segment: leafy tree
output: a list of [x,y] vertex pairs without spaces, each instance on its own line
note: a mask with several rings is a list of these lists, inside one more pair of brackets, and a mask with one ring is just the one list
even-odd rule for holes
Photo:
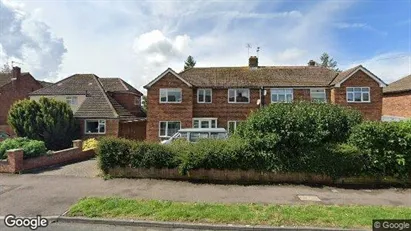
[[142,100],[143,98],[142,103],[142,110],[145,112],[147,112],[147,96],[143,95]]
[[320,66],[328,68],[336,71],[340,71],[337,67],[337,61],[336,61],[327,54],[329,53],[323,53],[320,58],[319,66],[320,64]]
[[7,63],[3,64],[3,65],[0,70],[0,73],[11,73],[12,70],[9,64]]
[[196,65],[196,61],[194,59],[190,54],[185,62],[184,69],[185,70],[191,68],[192,68]]
[[41,140],[45,142],[47,148],[51,150],[58,150],[70,147],[73,139],[77,138],[77,126],[70,106],[63,102],[55,101],[57,100],[42,97],[38,102],[26,99],[16,102],[10,109],[8,117],[8,122],[18,136],[36,140]]

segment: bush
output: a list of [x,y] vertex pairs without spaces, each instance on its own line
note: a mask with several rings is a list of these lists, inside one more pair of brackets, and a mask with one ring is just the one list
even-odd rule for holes
[[97,147],[97,153],[100,167],[104,173],[108,173],[108,170],[117,166],[121,167],[125,167],[130,166],[131,154],[132,152],[133,142],[122,138],[106,137],[100,140]]
[[19,137],[28,137],[29,139],[40,140],[44,141],[47,148],[51,150],[59,150],[71,147],[73,139],[77,138],[77,129],[78,127],[75,123],[73,113],[70,107],[67,103],[44,97],[37,102],[36,101],[27,99],[16,102],[11,108],[8,115],[8,122]]
[[357,111],[335,105],[329,104],[302,102],[288,103],[271,104],[265,108],[251,114],[248,119],[237,128],[236,135],[244,139],[249,140],[254,149],[263,151],[274,152],[280,155],[287,159],[297,157],[323,146],[323,144],[344,142],[348,138],[351,128],[361,122],[361,114]]
[[365,122],[355,127],[349,139],[349,143],[357,147],[363,152],[368,163],[364,165],[362,171],[367,174],[381,177],[388,176],[392,176],[400,178],[407,178],[411,170],[411,121],[393,122],[372,122]]
[[93,138],[92,138],[85,140],[83,143],[82,150],[85,151],[95,149],[97,148],[98,143],[97,139]]
[[138,168],[142,167],[145,168],[174,168],[178,166],[178,161],[175,154],[172,150],[168,145],[163,145],[156,143],[141,142],[137,142],[132,146],[131,167]]
[[44,142],[36,140],[31,140],[27,138],[14,138],[12,139],[7,139],[1,142],[0,145],[0,159],[6,159],[7,157],[6,151],[8,150],[20,148],[23,149],[23,158],[28,158],[40,156],[46,154],[47,150],[45,146]]

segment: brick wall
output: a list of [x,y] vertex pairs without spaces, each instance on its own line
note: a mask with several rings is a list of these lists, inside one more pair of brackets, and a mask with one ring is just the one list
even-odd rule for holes
[[[362,113],[365,119],[370,120],[381,120],[382,112],[382,89],[379,84],[366,74],[361,71],[357,71],[352,77],[347,80],[338,88],[337,87],[332,90],[333,95],[331,96],[333,103],[345,106],[348,106],[358,110]],[[346,97],[346,87],[370,87],[370,95],[371,103],[348,103]]]
[[[147,118],[147,140],[155,141],[159,141],[159,121],[180,121],[183,128],[192,127],[193,103],[193,90],[188,86],[176,77],[173,74],[169,73],[157,82],[151,87],[147,91],[147,103],[148,107]],[[159,103],[159,88],[182,88],[182,103]]]
[[[138,117],[145,117],[145,113],[143,111],[142,113],[141,100],[141,96],[129,93],[119,93],[115,92],[117,93],[110,93],[110,97],[111,96],[120,104],[130,112],[134,115]],[[136,97],[140,98],[140,103],[139,105],[135,105],[135,99]]]
[[27,98],[29,93],[38,89],[42,88],[41,84],[36,81],[31,75],[27,74],[22,74],[16,80],[9,83],[5,85],[0,88],[0,125],[7,125],[7,118],[8,112],[13,103],[19,100]]
[[390,116],[407,117],[411,117],[411,91],[407,91],[409,92],[391,93],[385,93],[383,96],[383,103],[382,114],[385,115]]
[[85,119],[77,119],[80,125],[80,136],[82,139],[95,138],[101,137],[104,136],[111,136],[118,137],[119,133],[119,120],[117,119],[105,119],[106,121],[106,133],[104,134],[85,134],[85,123]]
[[66,149],[58,151],[54,151],[52,154],[28,159],[23,159],[23,153],[22,149],[18,149],[12,150],[7,151],[8,160],[0,160],[0,172],[17,173],[22,171],[40,168],[55,165],[84,160],[91,158],[95,156],[94,150],[82,151],[82,140],[77,140],[73,142],[73,148]]

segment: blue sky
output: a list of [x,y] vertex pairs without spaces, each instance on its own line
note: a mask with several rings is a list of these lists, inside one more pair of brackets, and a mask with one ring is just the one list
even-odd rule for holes
[[248,55],[245,43],[251,43],[250,55],[255,55],[256,46],[260,46],[259,61],[261,65],[306,65],[309,59],[318,59],[323,52],[327,52],[337,61],[342,70],[361,63],[388,83],[411,73],[410,33],[411,27],[411,0],[384,1],[380,0],[370,1],[357,0],[331,1],[200,1],[108,1],[104,0],[60,1],[22,1],[0,0],[0,62],[19,61],[24,71],[31,71],[36,78],[56,81],[75,73],[94,73],[100,76],[117,76],[125,79],[140,89],[168,67],[180,71],[187,56],[192,54],[197,61],[197,66],[247,66]]

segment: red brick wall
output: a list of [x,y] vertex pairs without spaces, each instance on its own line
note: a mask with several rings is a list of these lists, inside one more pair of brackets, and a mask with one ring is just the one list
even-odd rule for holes
[[[362,113],[365,119],[370,120],[381,120],[382,112],[382,89],[377,82],[370,77],[362,71],[358,71],[350,78],[343,83],[339,88],[337,87],[333,89],[333,93],[334,103],[339,105],[348,106],[358,110]],[[348,103],[346,99],[346,87],[370,87],[370,95],[371,103]]]
[[23,74],[14,81],[1,87],[0,90],[0,125],[7,125],[7,118],[8,112],[13,103],[19,100],[23,99],[28,98],[28,94],[33,91],[34,91],[39,89],[43,87],[33,78],[28,74]]
[[[148,107],[147,118],[147,140],[155,141],[159,140],[159,121],[181,121],[181,125],[183,128],[192,127],[193,103],[193,90],[188,86],[176,77],[170,73],[169,73],[157,82],[151,87],[147,91],[147,103]],[[159,88],[182,88],[182,103],[159,103]]]
[[[141,96],[138,96],[134,94],[128,93],[111,93],[110,95],[120,104],[134,115],[138,117],[143,117],[145,116],[143,112],[142,113],[141,102]],[[140,98],[140,103],[139,105],[135,105],[135,98],[138,97]]]
[[115,119],[106,119],[106,133],[104,134],[85,134],[84,129],[85,123],[85,119],[78,119],[78,120],[80,124],[80,137],[83,139],[93,138],[97,138],[105,136],[111,136],[118,137],[119,131],[119,120]]
[[383,97],[383,103],[382,114],[385,115],[392,116],[407,117],[411,117],[411,91],[407,91],[409,92],[393,93],[385,93]]
[[21,171],[39,168],[60,164],[66,163],[83,160],[91,158],[95,156],[94,150],[82,151],[82,140],[73,141],[73,148],[66,149],[58,151],[54,151],[53,154],[27,159],[23,159],[23,154],[22,150],[13,150],[8,152],[8,157],[7,161],[0,161],[0,172],[5,172],[16,173]]

